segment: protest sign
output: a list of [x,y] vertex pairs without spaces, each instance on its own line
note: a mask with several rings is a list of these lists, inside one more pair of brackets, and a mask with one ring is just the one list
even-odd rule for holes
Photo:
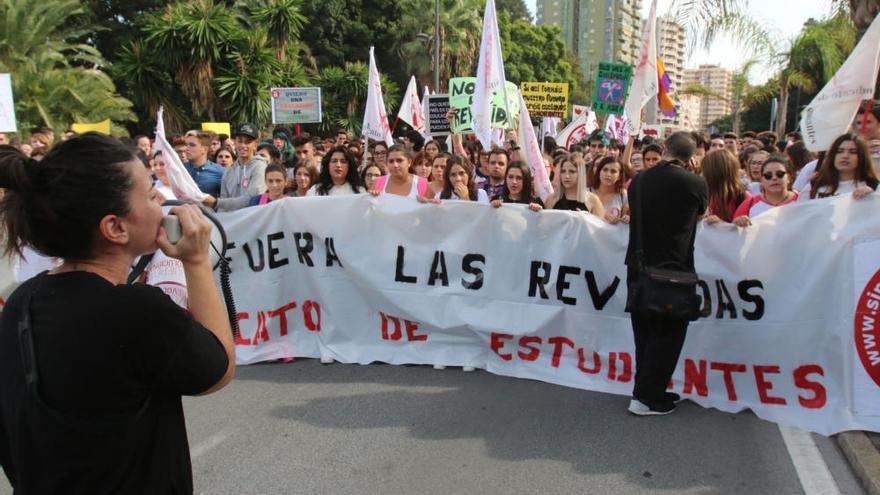
[[216,134],[221,135],[232,136],[231,130],[230,123],[224,122],[204,122],[200,124],[203,131],[213,132]]
[[109,136],[111,128],[111,122],[109,118],[96,123],[73,123],[71,126],[71,130],[79,134],[90,132],[98,132]]
[[594,99],[592,105],[592,110],[598,113],[614,114],[619,115],[623,112],[632,73],[632,67],[628,65],[618,64],[603,61],[599,64],[596,87],[594,93]]
[[588,115],[591,111],[591,107],[582,105],[572,105],[572,119],[577,118],[583,115]]
[[523,82],[521,87],[522,91],[522,95],[531,116],[535,117],[540,116],[548,117],[567,118],[569,88],[567,83]]
[[643,138],[649,136],[655,139],[661,139],[665,138],[665,127],[662,125],[643,125],[639,133],[639,138]]
[[0,74],[0,132],[16,132],[17,130],[14,107],[14,101],[12,92],[11,79],[10,74]]
[[[524,205],[506,205],[499,209],[460,200],[429,206],[402,197],[359,195],[289,199],[219,215],[227,231],[231,272],[241,330],[236,343],[237,363],[246,364],[286,357],[330,357],[344,363],[434,364],[477,367],[494,373],[621,395],[621,414],[632,391],[635,363],[630,317],[625,310],[627,225],[610,225],[591,215],[549,210],[534,213]],[[880,298],[879,195],[857,200],[839,197],[791,204],[757,215],[748,229],[699,225],[694,254],[702,304],[700,319],[692,323],[670,389],[703,406],[735,413],[750,407],[759,417],[828,435],[850,429],[880,431],[880,417],[858,410],[880,403],[880,358],[877,310]],[[798,256],[778,256],[779,246],[798,246]],[[871,241],[857,250],[858,240]]]
[[449,109],[450,101],[448,94],[436,94],[434,95],[426,95],[423,99],[427,101],[427,113],[426,117],[428,125],[426,133],[433,137],[440,137],[449,135],[451,131],[446,115]]
[[321,87],[304,87],[302,88],[272,88],[270,92],[272,105],[272,124],[297,124],[318,123],[322,122]]
[[[453,121],[453,131],[457,133],[472,129],[472,121],[471,106],[476,86],[476,78],[472,77],[450,78],[449,85],[450,90],[448,103],[456,108]],[[512,82],[506,81],[508,104],[504,105],[504,92],[499,90],[494,95],[492,101],[492,127],[497,128],[511,128],[513,120],[507,118],[507,108],[513,114],[512,119],[518,118],[519,100],[519,90]]]

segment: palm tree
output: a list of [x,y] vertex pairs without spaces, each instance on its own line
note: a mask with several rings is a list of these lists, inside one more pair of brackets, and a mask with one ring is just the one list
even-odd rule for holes
[[[0,5],[0,44],[0,72],[12,73],[13,91],[17,97],[15,107],[18,125],[25,129],[41,125],[64,131],[71,122],[89,122],[109,118],[116,122],[137,120],[131,109],[132,103],[118,95],[112,80],[100,69],[107,64],[95,48],[70,41],[90,31],[92,27],[76,28],[68,20],[80,18],[85,12],[79,2],[74,0],[4,0]],[[123,129],[114,124],[115,133],[124,133]]]
[[[366,96],[368,76],[368,66],[362,62],[349,63],[341,67],[333,67],[325,68],[316,75],[316,81],[322,89],[323,110],[324,116],[321,128],[325,130],[337,128],[344,128],[356,132],[360,132],[363,116],[363,105],[366,100]],[[397,106],[399,89],[397,85],[382,74],[381,81],[383,97],[388,114],[392,115]]]
[[749,85],[748,79],[751,69],[757,64],[757,60],[753,59],[747,61],[733,74],[731,86],[731,112],[733,117],[732,132],[739,135],[740,129],[744,98]]
[[270,41],[275,48],[278,59],[282,62],[286,61],[288,49],[291,44],[296,44],[300,33],[307,20],[300,12],[303,0],[238,0],[236,7],[241,14],[238,19],[249,29],[254,29],[259,26],[265,27]]

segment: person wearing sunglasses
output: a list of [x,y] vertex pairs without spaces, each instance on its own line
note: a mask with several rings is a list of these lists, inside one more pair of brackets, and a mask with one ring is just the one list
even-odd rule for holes
[[736,210],[733,223],[741,227],[751,226],[751,218],[771,209],[789,204],[797,200],[799,194],[791,189],[791,179],[788,169],[788,161],[786,156],[781,154],[773,154],[768,157],[761,166],[760,185],[763,194],[750,197],[741,203]]

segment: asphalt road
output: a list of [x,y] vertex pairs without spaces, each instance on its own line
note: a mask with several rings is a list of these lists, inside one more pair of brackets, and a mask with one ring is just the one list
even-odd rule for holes
[[[534,381],[495,376],[481,371],[467,374],[456,368],[439,371],[426,366],[354,365],[322,365],[313,359],[240,367],[232,384],[214,396],[184,398],[196,493],[213,494],[520,494],[593,494],[692,493],[792,494],[805,493],[778,427],[749,413],[731,414],[702,408],[685,400],[671,416],[642,418],[626,413],[627,397],[582,391]],[[859,495],[862,491],[832,439],[812,435],[840,493]],[[0,494],[12,493],[4,479],[0,483]]]

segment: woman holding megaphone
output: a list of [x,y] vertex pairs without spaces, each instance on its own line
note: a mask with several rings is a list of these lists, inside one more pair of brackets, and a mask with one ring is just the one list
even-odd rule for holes
[[[192,476],[181,397],[217,391],[231,381],[235,369],[234,344],[225,309],[215,284],[208,253],[212,225],[194,205],[172,208],[179,220],[183,237],[172,245],[162,227],[162,210],[149,173],[128,148],[112,138],[91,132],[55,145],[40,162],[31,161],[9,146],[0,146],[0,188],[5,189],[0,208],[7,254],[19,252],[25,246],[64,260],[60,266],[24,282],[8,299],[0,317],[0,462],[16,493],[192,493]],[[125,284],[134,259],[159,248],[183,263],[189,295],[189,314],[156,287]]]

